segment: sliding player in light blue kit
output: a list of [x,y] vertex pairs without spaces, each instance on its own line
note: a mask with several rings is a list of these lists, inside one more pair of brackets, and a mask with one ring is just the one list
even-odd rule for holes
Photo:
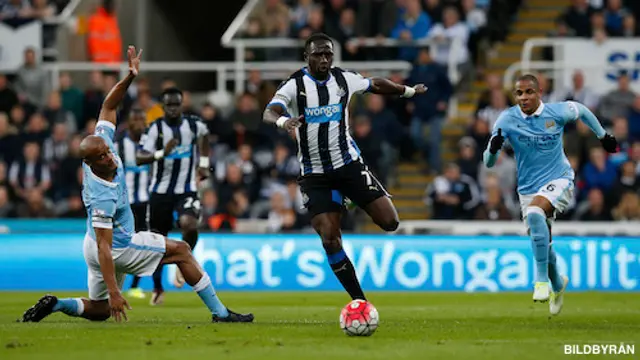
[[[487,167],[493,167],[506,138],[513,149],[517,163],[518,190],[523,217],[530,237],[536,266],[535,286],[533,296],[534,302],[545,302],[550,300],[550,314],[557,315],[562,309],[564,292],[568,283],[568,278],[559,274],[556,262],[556,255],[551,245],[551,225],[557,212],[565,212],[573,197],[574,183],[574,173],[564,152],[562,135],[566,124],[581,119],[597,136],[605,150],[610,153],[616,152],[618,147],[616,139],[605,131],[593,113],[583,105],[572,101],[545,104],[541,102],[541,92],[537,78],[532,75],[522,75],[516,83],[514,92],[518,104],[502,112],[495,124],[490,142],[482,158]],[[550,279],[553,292],[548,288]]]

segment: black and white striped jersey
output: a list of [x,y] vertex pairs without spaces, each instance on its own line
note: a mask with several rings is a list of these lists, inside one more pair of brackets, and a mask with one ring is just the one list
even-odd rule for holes
[[172,152],[161,159],[154,162],[149,193],[156,194],[183,194],[197,191],[196,184],[196,168],[198,161],[197,154],[198,150],[197,139],[208,134],[208,130],[198,116],[183,116],[178,126],[172,126],[163,118],[159,118],[151,124],[141,142],[143,149],[152,153],[158,150],[162,150],[171,139],[176,138],[178,143]]
[[128,190],[129,204],[141,204],[149,201],[150,164],[140,165],[136,165],[136,152],[141,146],[130,138],[129,134],[127,132],[117,143],[118,152],[123,164],[125,172],[125,178]]
[[296,117],[304,114],[305,118],[303,125],[296,130],[296,137],[298,145],[298,156],[302,165],[301,170],[302,174],[322,174],[341,167],[360,158],[360,151],[349,132],[349,101],[354,94],[368,91],[371,85],[371,81],[356,73],[333,67],[327,80],[319,81],[313,78],[305,67],[298,71],[281,84],[268,106],[281,105],[289,117]]

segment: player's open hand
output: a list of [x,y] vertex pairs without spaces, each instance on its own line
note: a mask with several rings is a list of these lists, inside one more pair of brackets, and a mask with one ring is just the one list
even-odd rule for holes
[[614,153],[618,152],[618,143],[615,137],[609,134],[604,134],[606,135],[602,138],[600,140],[603,147],[608,153]]
[[285,130],[290,133],[293,132],[304,123],[304,115],[302,115],[295,118],[291,118],[286,121],[284,125]]
[[139,72],[139,68],[142,51],[142,49],[141,48],[137,54],[136,55],[136,51],[135,47],[130,45],[128,48],[127,52],[129,68],[130,73],[131,73],[135,76],[137,76]]
[[498,128],[498,134],[491,138],[490,144],[490,148],[489,150],[491,154],[496,154],[502,147],[504,142],[504,138],[502,134],[502,130]]
[[197,171],[198,175],[198,179],[199,181],[203,181],[210,177],[210,169],[207,167],[198,167]]
[[113,293],[109,295],[109,303],[111,315],[116,322],[121,322],[124,318],[124,321],[128,321],[125,309],[131,310],[132,308],[128,303],[126,299],[122,295],[119,291],[117,293]]
[[177,145],[178,144],[178,140],[174,138],[173,138],[165,145],[164,152],[165,156],[170,154]]
[[413,87],[415,91],[415,95],[417,95],[421,94],[426,93],[428,88],[423,84],[418,84]]

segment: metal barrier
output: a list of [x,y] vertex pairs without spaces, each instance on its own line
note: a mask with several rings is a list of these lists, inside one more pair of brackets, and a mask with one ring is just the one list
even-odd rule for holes
[[[526,235],[526,229],[524,223],[517,221],[465,221],[445,220],[441,221],[433,220],[413,220],[409,221],[401,221],[396,233],[410,235],[414,234],[479,235]],[[553,235],[590,236],[640,236],[640,221],[618,222],[594,222],[556,221],[553,226]]]
[[[227,81],[231,75],[235,80],[235,91],[242,85],[243,89],[247,70],[259,70],[265,72],[263,78],[270,80],[283,80],[292,72],[306,65],[300,62],[242,62],[240,68],[236,62],[143,62],[141,72],[215,72],[217,76],[217,90],[226,89]],[[54,89],[58,87],[59,75],[61,71],[85,71],[104,70],[119,71],[123,77],[128,71],[128,64],[124,62],[116,64],[105,64],[86,62],[58,62],[42,64],[44,68],[50,72],[51,78],[51,83]],[[388,62],[342,62],[343,66],[361,71],[368,71],[374,73],[387,74],[393,71],[399,71],[408,72],[412,65],[404,61],[390,61]]]

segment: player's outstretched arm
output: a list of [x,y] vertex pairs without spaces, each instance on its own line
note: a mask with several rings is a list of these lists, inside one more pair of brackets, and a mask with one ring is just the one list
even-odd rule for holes
[[385,78],[376,78],[370,78],[371,83],[369,91],[376,94],[387,95],[398,95],[402,96],[406,98],[410,98],[416,95],[424,93],[427,91],[427,87],[423,84],[419,84],[412,87],[398,84],[389,80]]
[[136,54],[136,50],[134,46],[129,46],[127,53],[129,65],[129,72],[125,78],[120,80],[110,91],[103,102],[99,116],[99,120],[105,120],[110,122],[116,126],[116,119],[117,110],[127,91],[127,90],[137,75],[139,70],[140,58],[142,53],[142,49]]
[[94,227],[98,250],[98,258],[102,275],[108,290],[109,298],[109,303],[111,310],[111,314],[117,322],[120,322],[122,318],[127,319],[125,308],[131,309],[131,308],[120,292],[120,290],[115,277],[115,267],[112,255],[112,245],[113,233],[112,229],[96,227]]
[[618,151],[618,145],[617,141],[613,135],[607,134],[605,129],[602,126],[597,118],[592,111],[582,104],[575,102],[571,102],[577,109],[578,117],[575,119],[580,118],[585,123],[598,138],[600,140],[603,147],[606,151],[610,153],[614,153]]

